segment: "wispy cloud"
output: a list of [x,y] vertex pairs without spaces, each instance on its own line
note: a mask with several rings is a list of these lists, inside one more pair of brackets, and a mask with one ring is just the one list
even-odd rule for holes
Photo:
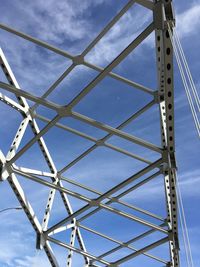
[[[139,200],[142,202],[140,203],[148,201],[154,202],[160,198],[161,198],[164,192],[162,189],[164,184],[163,183],[163,179],[156,179],[155,181],[148,184],[149,185],[142,188],[143,189],[138,189],[136,194],[135,195],[135,191],[123,198],[127,200],[127,201],[132,199],[133,200]],[[177,174],[179,179],[179,185],[181,189],[182,195],[183,193],[184,198],[193,197],[199,197],[200,173],[199,175],[200,171],[199,169],[196,170],[184,173],[179,173]],[[151,195],[151,199],[149,199],[149,195]]]
[[198,2],[196,2],[192,4],[190,8],[181,13],[177,15],[177,28],[178,32],[181,37],[187,37],[191,36],[196,33],[200,25],[200,3]]
[[107,34],[95,47],[88,56],[88,60],[92,62],[101,64],[103,63],[107,63],[114,59],[136,36],[138,36],[147,23],[151,21],[152,14],[146,10],[142,8],[137,6],[135,9],[134,5],[118,22]]
[[[96,35],[94,22],[95,18],[91,18],[90,8],[98,7],[102,4],[107,5],[109,1],[102,0],[68,1],[61,0],[56,2],[52,0],[45,2],[38,0],[27,3],[22,0],[22,5],[16,4],[12,1],[13,5],[9,12],[2,12],[2,21],[37,37],[70,51],[74,53],[79,53],[92,38]],[[43,51],[27,42],[22,42],[17,38],[12,38],[2,33],[1,43],[4,48],[14,70],[20,83],[24,89],[30,89],[35,94],[41,94],[58,76],[65,69],[69,63],[67,60]],[[4,247],[0,252],[0,262],[10,267],[24,267],[49,266],[47,259],[42,255],[34,255],[35,245],[35,235],[30,225],[25,217],[15,220],[13,215],[12,219],[1,217],[2,228],[4,232],[1,236],[0,243],[0,247]],[[139,165],[130,160],[114,157],[114,153],[107,153],[105,157],[102,151],[97,155],[99,160],[95,159],[94,154],[86,161],[72,169],[66,173],[71,179],[75,179],[92,187],[104,191],[124,178],[124,179],[139,169]],[[102,40],[87,57],[89,61],[104,65],[111,61],[117,54],[121,52],[146,25],[151,20],[151,14],[140,8],[139,12],[134,12],[134,9],[127,13],[119,22]],[[191,36],[199,25],[200,4],[199,3],[177,16],[178,29],[181,36]],[[199,187],[200,183],[199,170],[195,166],[191,172],[180,174],[180,185],[183,194],[186,200],[199,197]],[[40,219],[43,217],[42,205],[45,206],[48,190],[38,186],[33,186],[24,180],[24,187]],[[136,195],[130,194],[126,200],[131,201],[136,199],[143,205],[147,204],[147,201],[156,204],[162,192],[160,189],[163,185],[158,180]],[[63,210],[60,202],[56,200],[53,212],[53,219],[63,216]],[[64,148],[59,154],[68,153],[72,156],[73,152],[71,146]],[[149,46],[153,48],[153,34],[145,43]],[[185,107],[181,97],[178,101],[178,109],[184,109]],[[7,194],[8,190],[0,188],[4,193],[1,194],[2,199],[8,199]],[[73,146],[80,150],[80,143],[70,139]],[[79,72],[74,72],[74,79],[80,79]],[[75,200],[73,207],[76,209],[80,203]],[[8,116],[7,111],[3,111],[2,118]],[[67,188],[72,190],[75,188],[66,184]],[[53,139],[49,141],[55,146],[56,142]],[[6,128],[6,122],[4,118],[2,125]],[[93,102],[96,109],[96,103],[99,99]],[[16,220],[20,227],[16,228]],[[10,204],[10,197],[6,205]],[[32,153],[32,162],[35,156]],[[19,15],[16,18],[14,12]],[[26,166],[26,160],[24,160],[24,166]],[[67,156],[62,159],[66,161]],[[61,163],[61,159],[56,159]],[[9,238],[5,233],[9,233]],[[75,264],[73,267],[80,266]],[[97,30],[100,30],[100,24]],[[9,135],[11,134],[9,127]],[[127,148],[132,149],[128,145]]]

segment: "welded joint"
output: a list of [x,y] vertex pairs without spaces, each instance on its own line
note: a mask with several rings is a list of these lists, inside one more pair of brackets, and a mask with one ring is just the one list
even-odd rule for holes
[[[172,168],[176,170],[177,170],[177,166],[174,152],[172,153],[169,152],[171,151],[167,148],[163,150],[162,155],[163,162],[167,164],[169,160],[169,155],[170,157],[170,168]],[[167,168],[169,169],[169,165]],[[164,166],[166,166],[165,164]]]
[[166,265],[166,267],[172,267],[172,262],[168,262]]
[[164,30],[165,28],[165,23],[166,19],[165,14],[165,7],[163,2],[162,0],[157,2],[156,2],[154,6],[153,15],[155,28],[160,30]]
[[96,141],[96,145],[99,146],[104,146],[105,143],[103,139],[100,139]]
[[108,266],[113,267],[118,267],[120,266],[114,263],[112,263]]
[[42,250],[44,247],[46,243],[47,238],[45,234],[43,233],[37,233],[36,242],[36,249]]
[[12,171],[12,170],[11,166],[7,166],[5,157],[2,151],[0,149],[0,181],[4,181],[7,180],[7,179]]
[[100,201],[96,199],[92,199],[89,204],[89,205],[93,207],[94,206],[99,206]]
[[82,55],[78,55],[74,57],[73,60],[73,64],[78,65],[82,65],[84,62],[84,57]]
[[175,155],[174,151],[173,153],[170,153],[171,167],[176,170],[178,169],[177,166]]
[[156,29],[163,30],[168,29],[168,22],[172,28],[175,24],[175,18],[172,4],[171,2],[173,1],[169,0],[161,0],[157,2],[156,2],[154,6],[153,14],[155,27]]
[[122,242],[123,247],[126,248],[130,248],[130,247],[129,243],[125,242]]
[[7,180],[11,172],[11,169],[9,165],[7,168],[6,164],[3,164],[1,163],[0,169],[1,167],[0,172],[0,181],[4,181]]
[[81,223],[80,225],[80,222],[76,219],[74,223],[74,227],[80,227]]
[[162,153],[162,157],[163,163],[168,163],[169,159],[169,153],[166,147],[165,149],[163,149]]
[[84,267],[98,267],[95,263],[94,265],[92,260],[88,260],[90,261],[83,266]]
[[172,2],[172,0],[162,0],[165,6],[165,15],[167,20],[169,21],[173,21],[175,24],[175,16],[173,7]]
[[172,241],[174,240],[174,235],[172,229],[170,229],[168,233],[169,240]]
[[111,197],[110,201],[117,203],[119,200],[117,197]]
[[31,107],[27,109],[26,114],[27,117],[30,117],[30,120],[38,117],[35,116],[37,115],[35,110],[31,109],[33,108]]
[[168,163],[164,162],[160,167],[160,172],[163,174],[167,173],[169,171],[169,167]]
[[173,233],[173,232],[172,228],[170,231],[169,229],[169,235],[168,233],[169,239],[170,241],[174,242],[174,246],[176,250],[180,250],[179,242],[177,234]]
[[180,251],[179,239],[178,238],[177,234],[175,234],[174,237],[175,244],[175,248]]
[[71,112],[71,108],[64,106],[60,107],[57,111],[59,116],[63,117],[67,117],[71,115],[72,111]]
[[155,103],[159,104],[165,100],[165,98],[164,93],[159,90],[158,90],[154,92],[154,99]]

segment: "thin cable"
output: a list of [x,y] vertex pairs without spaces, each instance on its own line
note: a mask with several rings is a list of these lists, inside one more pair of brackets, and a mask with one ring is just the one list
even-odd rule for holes
[[[182,66],[181,64],[181,60],[179,56],[179,54],[180,53],[181,55],[181,52],[177,50],[176,45],[177,39],[175,38],[176,42],[173,40],[173,39],[170,27],[169,28],[169,23],[168,25],[171,37],[172,43],[174,46],[175,53],[177,60],[178,66],[179,64],[179,69],[181,73],[182,80],[183,80],[187,96],[191,109],[195,123],[195,124],[197,128],[198,134],[200,137],[200,125],[197,113],[196,112],[195,106],[193,102],[193,101],[189,88],[187,81],[185,77],[184,71]],[[196,103],[196,104],[199,109],[198,103],[199,99],[198,94],[196,90],[195,85],[194,85],[194,89],[191,83],[194,81],[191,82],[188,73],[188,80],[189,80]],[[187,69],[185,71],[187,74]],[[187,67],[184,64],[185,68]],[[183,57],[182,60],[183,61],[184,61]],[[188,69],[189,71],[189,66]],[[192,76],[191,79],[192,81]],[[179,49],[180,50],[180,46]],[[197,96],[195,95],[197,94]],[[196,91],[196,94],[195,93]]]
[[[188,252],[189,250],[188,245],[186,240],[187,240],[184,228],[183,219],[181,210],[179,198],[178,199],[178,205],[179,215],[181,226],[182,233],[184,246],[186,256],[187,266],[190,267],[190,265],[189,252]],[[178,196],[178,193],[177,194]]]
[[187,266],[190,267],[191,267],[190,264],[189,249],[187,241],[186,233],[185,232],[183,219],[181,206],[180,201],[179,193],[178,188],[178,179],[176,185],[176,187],[175,188],[177,197],[177,201],[178,211],[180,212],[178,212],[180,220],[181,227],[183,239],[184,247],[186,256]]
[[169,30],[171,39],[175,54],[179,68],[184,85],[185,89],[187,94],[188,100],[190,104],[192,112],[193,113],[195,118],[196,118],[196,120],[194,119],[195,120],[197,125],[199,126],[196,127],[200,128],[200,124],[199,124],[198,117],[196,113],[195,107],[193,103],[192,97],[190,93],[189,86],[188,88],[187,80],[186,80],[183,68],[181,64],[181,62],[176,45],[176,44],[173,39],[172,34],[170,28]]
[[200,101],[198,93],[192,77],[189,67],[187,62],[182,48],[181,45],[179,38],[176,32],[175,30],[175,32],[176,40],[179,47],[179,50],[182,57],[182,60],[184,64],[186,70],[187,76],[188,74],[188,79],[190,83],[191,88],[196,102],[198,109],[199,113],[200,111]]
[[174,28],[174,35],[176,39],[179,49],[180,53],[182,57],[182,60],[184,64],[186,71],[188,75],[188,78],[190,82],[191,88],[193,92],[193,94],[197,104],[198,110],[200,113],[200,99],[195,85],[189,68],[184,52],[181,44],[180,39],[178,35],[176,30]]
[[[180,189],[178,177],[177,178],[177,184],[176,188],[178,199],[179,216],[180,216],[181,226],[183,235],[184,245],[186,254],[186,258],[188,266],[189,267],[194,267],[194,266],[191,247],[190,242],[187,225],[185,213],[183,203],[181,191]],[[188,99],[197,130],[200,137],[200,130],[199,123],[195,108],[193,102],[188,86],[184,73],[183,69],[176,45],[175,41],[174,41],[170,27],[169,28],[169,32],[172,43],[177,61],[183,82],[184,86]],[[198,101],[198,98],[194,100]],[[180,50],[180,45],[179,48]],[[194,90],[193,93],[194,95]]]
[[180,72],[183,82],[186,93],[191,110],[195,124],[198,134],[199,138],[200,136],[200,125],[197,114],[196,113],[195,107],[193,102],[192,97],[190,93],[186,78],[185,77],[184,71],[182,66],[181,63],[181,62],[176,45],[176,44],[173,39],[172,33],[170,27],[169,28],[169,32],[173,47],[177,61]]
[[183,202],[183,200],[181,190],[180,188],[178,176],[177,177],[177,187],[176,185],[178,197],[179,202],[180,214],[182,213],[182,224],[185,231],[185,238],[187,243],[188,251],[189,256],[188,254],[188,256],[190,260],[190,265],[188,266],[194,267],[194,265],[192,253],[190,241],[189,236],[187,225],[185,213]]
[[198,120],[198,117],[196,113],[195,107],[193,103],[192,99],[187,83],[184,73],[183,69],[182,68],[179,56],[177,50],[176,52],[176,48],[174,46],[174,50],[177,60],[177,61],[181,75],[183,82],[186,93],[188,100],[191,110],[195,124],[199,137],[200,137],[200,124]]

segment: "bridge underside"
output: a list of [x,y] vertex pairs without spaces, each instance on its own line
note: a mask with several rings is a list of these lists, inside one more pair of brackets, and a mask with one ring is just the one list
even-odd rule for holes
[[[174,151],[174,110],[173,87],[173,49],[170,38],[169,29],[174,21],[173,10],[171,1],[161,1],[137,0],[128,2],[105,27],[80,55],[72,55],[65,51],[0,23],[0,29],[65,58],[70,61],[70,65],[42,96],[37,96],[19,85],[14,75],[2,50],[0,50],[0,64],[8,82],[0,82],[0,101],[21,116],[21,122],[7,154],[1,152],[0,156],[1,164],[1,182],[7,181],[18,199],[35,231],[38,249],[44,249],[51,265],[56,267],[60,266],[55,251],[57,246],[65,249],[65,266],[78,266],[75,259],[76,255],[80,255],[83,262],[79,266],[136,266],[179,266],[178,245],[176,195],[175,187],[176,183],[175,171],[176,167]],[[128,46],[105,67],[101,67],[86,60],[88,54],[99,42],[128,12],[132,12],[136,5],[150,14],[150,23],[143,28],[133,39]],[[88,105],[90,96],[107,78],[122,90],[127,87],[138,97],[141,105],[136,106],[137,98],[131,100],[133,105],[125,119],[122,115],[118,124],[114,120],[107,124],[108,118],[102,121],[89,115],[86,108],[81,113],[81,106]],[[152,89],[129,79],[115,71],[125,59],[131,55],[134,61],[134,51],[144,44],[153,33],[154,39],[151,44],[155,47],[156,89]],[[75,70],[81,70],[81,66],[93,71],[94,76],[78,93],[76,89],[74,94],[69,101],[64,104],[59,104],[56,99],[50,101],[48,96],[56,92],[62,82]],[[31,189],[33,194],[44,189],[47,196],[41,221],[42,203],[39,213],[32,206],[32,201],[29,197]],[[157,194],[162,197],[156,205],[160,205],[160,201],[164,202],[162,216],[155,207],[151,207],[150,202]],[[154,133],[151,115],[159,126],[159,139],[156,144],[149,141]],[[65,143],[69,142],[71,147],[75,147],[76,153],[70,156],[70,150],[60,154],[56,146],[59,142],[65,149]],[[105,97],[102,113],[106,104],[112,109],[114,105]],[[130,124],[137,127],[136,136],[129,131]],[[144,123],[138,124],[143,121],[150,126],[145,137]],[[26,183],[30,185],[28,195],[23,188]],[[97,164],[98,156],[104,159],[104,164]],[[57,167],[54,159],[66,163]],[[31,168],[26,162],[34,162],[33,158],[37,164]],[[141,209],[140,204],[143,198],[147,200]],[[43,160],[48,168],[43,169]],[[116,103],[116,111],[121,111]],[[121,164],[117,171],[118,160]],[[42,163],[37,165],[38,159]]]

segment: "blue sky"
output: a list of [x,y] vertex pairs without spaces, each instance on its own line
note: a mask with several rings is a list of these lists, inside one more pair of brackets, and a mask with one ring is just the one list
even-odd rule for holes
[[[48,42],[73,54],[80,54],[84,49],[117,12],[127,3],[123,0],[89,0],[77,1],[51,0],[47,2],[38,0],[32,1],[24,1],[0,0],[1,6],[1,22]],[[199,142],[178,70],[175,63],[175,93],[176,153],[179,179],[183,197],[195,266],[199,266],[200,233],[199,226],[200,214],[198,209],[200,178]],[[20,85],[23,89],[40,97],[70,64],[69,60],[5,32],[0,29],[0,45],[3,50]],[[74,110],[92,118],[115,127],[129,116],[151,100],[148,95],[110,78],[106,78],[76,106]],[[145,164],[106,148],[99,147],[83,160],[63,174],[67,177],[103,192],[125,179],[145,166]],[[0,251],[0,266],[5,267],[49,266],[48,261],[42,251],[38,252],[35,248],[35,234],[22,211],[11,211],[1,214]],[[122,51],[148,24],[151,20],[151,13],[136,4],[98,44],[86,57],[88,61],[104,67]],[[198,89],[200,84],[199,75],[200,64],[198,59],[200,55],[199,51],[200,41],[199,35],[200,21],[200,1],[185,1],[174,1],[177,20],[177,29],[196,85]],[[113,71],[152,89],[156,90],[156,72],[153,33]],[[93,143],[54,127],[45,136],[45,140],[58,170],[64,167],[89,147]],[[106,211],[102,211],[91,220],[86,220],[84,224],[120,240],[128,240],[133,229],[135,234],[148,229],[137,224],[110,214]],[[67,104],[86,85],[96,76],[97,72],[78,65],[72,72],[47,99],[54,101],[59,104]],[[128,195],[123,200],[140,207],[164,216],[164,207],[163,188],[160,176],[154,181],[149,183],[142,189]],[[160,144],[158,117],[158,109],[154,107],[123,129],[127,132],[158,145]],[[22,117],[5,105],[1,104],[0,148],[6,155]],[[39,219],[42,220],[49,189],[22,178],[18,177],[32,204]],[[33,147],[17,161],[17,165],[44,170],[48,170],[37,146]],[[158,155],[120,138],[112,137],[109,142],[142,156],[154,161]],[[69,126],[82,131],[96,138],[102,138],[106,133],[71,118],[65,118],[60,121]],[[18,205],[17,201],[6,181],[0,184],[0,209]],[[103,253],[110,243],[94,236],[90,235],[83,231],[83,235],[87,238],[86,244],[90,252],[97,255]],[[63,218],[63,209],[59,197],[56,196],[50,225]],[[61,266],[65,266],[66,250],[53,246]],[[152,262],[142,257],[137,260],[121,266],[130,267],[138,266],[138,262],[152,266]],[[55,114],[44,108],[38,107],[37,112],[51,119]],[[181,254],[181,267],[186,267],[182,238],[180,232]],[[86,203],[69,198],[74,201],[72,206],[75,211]],[[65,182],[66,187],[91,197],[95,196],[77,189]],[[27,129],[21,147],[31,138],[31,130]],[[73,267],[81,266],[81,257],[75,256],[75,262]],[[162,248],[152,251],[157,255],[163,255]],[[57,236],[62,240],[69,238],[68,233]],[[118,225],[125,225],[123,232],[118,230]],[[119,255],[127,255],[127,250],[121,250]],[[38,120],[38,125],[42,128],[45,124]],[[0,73],[1,80],[6,81],[2,73]],[[139,248],[143,245],[138,242],[135,246]],[[104,224],[99,222],[104,217]],[[9,97],[14,98],[11,94],[7,93]],[[110,229],[114,222],[116,226]]]

